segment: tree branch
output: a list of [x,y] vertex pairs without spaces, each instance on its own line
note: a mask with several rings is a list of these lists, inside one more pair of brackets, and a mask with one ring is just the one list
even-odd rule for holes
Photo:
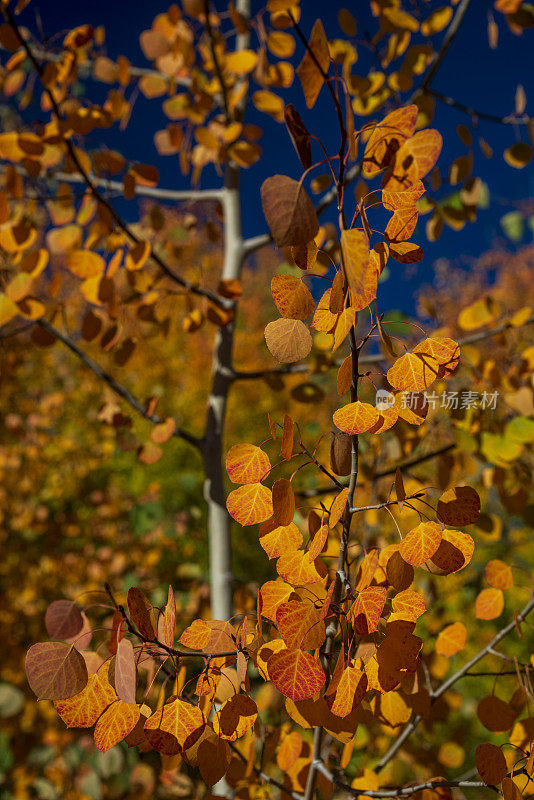
[[[520,625],[520,624],[534,608],[534,594],[523,609],[511,622],[495,635],[495,637],[468,662],[448,679],[442,683],[438,689],[430,694],[431,705],[449,689],[476,664],[487,655],[499,642]],[[390,748],[377,764],[376,769],[381,770],[388,764],[415,730],[422,720],[422,716],[416,715],[408,724]]]
[[[418,465],[448,452],[456,447],[456,443],[450,443],[434,451],[407,460],[396,465],[402,470]],[[316,489],[306,490],[296,493],[300,496],[306,498],[311,498],[332,492],[332,487],[320,487]],[[376,481],[384,477],[395,474],[397,467],[392,467],[374,473],[369,480]],[[348,488],[348,484],[344,484],[342,488]]]
[[[97,201],[106,209],[120,229],[136,244],[142,241],[132,230],[100,192],[81,162],[76,149],[70,138],[64,138],[63,142],[72,160],[89,189]],[[43,82],[44,69],[35,56],[31,46],[24,38],[10,8],[4,3],[1,8],[3,15],[22,45],[33,65],[51,105],[54,115],[58,121],[63,121],[63,116],[54,94]],[[222,308],[231,308],[231,301],[211,291],[200,287],[178,276],[158,255],[151,251],[150,257],[161,269],[165,274],[181,286],[194,294],[207,298]]]
[[[133,190],[137,196],[153,198],[157,200],[167,200],[177,202],[208,202],[221,201],[223,196],[223,190],[219,189],[185,190],[176,190],[154,187],[148,187],[136,185]],[[89,178],[96,187],[123,194],[123,184],[119,181],[100,177],[92,173],[88,173]],[[44,177],[63,182],[87,185],[84,177],[76,173],[50,171]],[[22,168],[15,165],[15,170],[28,178],[27,172]],[[12,166],[11,162],[3,162]]]
[[513,114],[506,116],[500,116],[475,109],[442,93],[428,87],[424,92],[447,105],[453,107],[474,118],[500,124],[509,125],[528,125],[531,120],[527,115],[517,116]]
[[[119,396],[124,400],[140,415],[154,424],[159,424],[165,421],[156,414],[150,414],[141,402],[127,389],[108,373],[86,353],[69,337],[46,320],[42,319],[35,323],[58,339],[77,356],[79,360],[104,382]],[[203,443],[201,439],[176,426],[173,435],[182,439],[200,451]]]

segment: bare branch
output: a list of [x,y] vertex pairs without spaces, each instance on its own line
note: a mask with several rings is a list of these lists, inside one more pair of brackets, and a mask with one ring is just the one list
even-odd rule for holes
[[[396,465],[402,470],[418,465],[448,452],[456,447],[456,443],[449,443],[436,450],[430,452],[407,460]],[[333,489],[330,487],[321,487],[317,489],[307,490],[297,493],[300,497],[310,498],[330,493]],[[395,474],[397,467],[391,467],[375,473],[369,480],[374,481],[387,476]],[[342,488],[347,488],[349,484],[345,484]]]
[[[108,373],[88,355],[67,335],[62,332],[46,320],[42,319],[35,323],[58,339],[76,355],[83,364],[102,380],[119,396],[123,399],[138,413],[143,417],[154,424],[161,424],[164,420],[155,414],[150,414],[141,402],[127,389]],[[176,427],[173,435],[183,440],[201,451],[204,441],[181,428]]]
[[[431,705],[449,689],[476,664],[491,652],[498,643],[519,626],[534,608],[534,594],[523,609],[509,624],[496,634],[494,638],[471,659],[449,678],[440,685],[431,695]],[[376,769],[381,770],[388,764],[415,730],[422,720],[422,716],[416,715],[408,724],[390,748],[377,764]]]
[[[137,196],[153,198],[157,200],[166,200],[176,202],[208,202],[221,201],[223,197],[222,189],[182,190],[175,190],[156,187],[148,187],[136,185],[133,190]],[[104,189],[110,192],[117,192],[122,196],[124,188],[122,182],[96,176],[92,173],[88,173],[89,178],[96,187]],[[71,183],[87,185],[84,177],[80,174],[61,171],[57,172],[52,171],[38,177],[45,177],[66,183]],[[15,165],[15,170],[24,176],[28,176],[24,169]]]
[[425,92],[441,102],[457,109],[477,120],[483,120],[495,123],[507,125],[529,125],[531,118],[526,115],[518,116],[514,114],[506,116],[500,116],[475,109],[467,105],[431,88],[426,88]]

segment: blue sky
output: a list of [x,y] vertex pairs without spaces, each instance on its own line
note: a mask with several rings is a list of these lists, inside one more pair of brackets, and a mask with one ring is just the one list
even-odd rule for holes
[[[493,13],[499,25],[499,48],[493,51],[488,47],[487,16],[493,4],[482,0],[472,0],[462,27],[432,85],[434,89],[481,110],[504,116],[513,111],[516,86],[522,83],[527,93],[527,112],[533,113],[534,93],[532,50],[534,33],[528,30],[519,38],[510,32],[501,14]],[[475,145],[474,174],[488,180],[491,196],[490,209],[480,212],[479,219],[459,232],[446,228],[437,243],[426,243],[423,230],[418,228],[413,238],[424,246],[425,258],[416,271],[393,263],[392,275],[383,288],[385,304],[411,312],[414,307],[413,295],[418,283],[431,280],[433,261],[445,257],[457,263],[465,263],[503,239],[498,220],[519,201],[533,195],[534,175],[532,167],[517,171],[503,163],[502,152],[517,139],[514,127],[480,121],[479,132],[492,146],[495,155],[489,162]],[[154,16],[168,7],[168,3],[136,0],[93,0],[89,3],[46,0],[39,5],[43,29],[48,36],[83,23],[105,26],[107,52],[110,57],[127,56],[134,65],[148,66],[139,46],[139,33],[149,27]],[[263,159],[243,175],[243,195],[245,199],[244,227],[246,236],[264,232],[265,226],[259,200],[259,187],[266,177],[278,171],[298,178],[301,167],[283,127],[251,107],[246,120],[261,125],[264,130],[263,145],[265,153]],[[179,173],[177,158],[159,157],[153,143],[153,133],[166,124],[159,99],[148,101],[141,97],[137,100],[130,127],[122,134],[116,129],[106,135],[104,141],[132,159],[155,164],[161,171],[160,185],[167,188],[186,188],[186,183]],[[376,23],[370,16],[367,0],[328,3],[306,0],[302,4],[302,28],[308,34],[317,15],[322,17],[329,38],[341,35],[337,22],[337,11],[344,6],[351,8],[359,23],[358,38],[363,38],[367,30],[376,31]],[[284,93],[285,100],[296,105],[311,130],[334,147],[336,142],[335,120],[325,88],[312,112],[306,110],[299,83],[295,81],[294,87]],[[469,116],[437,103],[434,124],[444,135],[444,148],[438,164],[446,169],[453,158],[467,151],[456,135],[457,123],[469,123]],[[363,76],[367,73],[371,57],[363,47],[358,47],[360,58],[353,71]],[[209,166],[203,174],[201,186],[217,185],[218,179],[213,169]],[[252,0],[253,13],[263,5]],[[31,5],[23,20],[30,24]],[[424,8],[433,8],[443,3],[425,3]],[[297,53],[302,49],[298,42]]]

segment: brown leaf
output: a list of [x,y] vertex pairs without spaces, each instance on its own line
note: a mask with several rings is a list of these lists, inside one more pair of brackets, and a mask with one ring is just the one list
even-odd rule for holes
[[262,207],[273,238],[278,247],[282,247],[288,245],[297,246],[306,244],[315,237],[319,229],[319,222],[312,202],[302,185],[288,176],[280,175],[275,175],[265,180],[261,188],[261,195]]
[[25,667],[28,680],[30,686],[39,699],[60,700],[66,699],[81,692],[88,682],[88,674],[85,660],[79,651],[71,645],[58,642],[36,643],[28,650]]

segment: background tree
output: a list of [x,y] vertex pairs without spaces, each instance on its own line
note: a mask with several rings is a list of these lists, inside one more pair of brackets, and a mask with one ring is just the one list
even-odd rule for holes
[[[155,445],[174,434],[202,450],[208,474],[207,490],[212,543],[212,611],[223,620],[230,616],[228,519],[223,506],[224,490],[221,469],[222,431],[228,387],[237,378],[257,376],[258,370],[252,370],[252,375],[236,375],[230,360],[234,326],[235,298],[241,287],[233,283],[214,286],[194,284],[190,277],[176,274],[168,260],[176,253],[164,253],[172,247],[160,216],[155,211],[138,230],[122,222],[100,189],[116,188],[93,173],[94,164],[73,142],[73,135],[89,134],[93,125],[107,125],[114,116],[127,121],[128,107],[119,92],[111,93],[103,107],[88,110],[69,92],[77,75],[78,62],[83,65],[93,41],[92,34],[87,28],[68,35],[62,60],[56,61],[40,49],[36,56],[31,43],[19,36],[16,44],[25,46],[9,63],[9,72],[17,72],[25,52],[44,81],[44,107],[52,109],[52,128],[40,134],[7,134],[2,155],[35,176],[44,168],[59,165],[64,153],[68,156],[66,167],[88,184],[94,203],[84,201],[84,208],[78,211],[69,191],[60,185],[50,218],[55,228],[47,231],[47,246],[63,271],[63,262],[71,274],[83,279],[82,296],[96,307],[81,318],[78,304],[71,301],[71,288],[65,279],[61,285],[53,266],[45,273],[47,256],[43,250],[32,254],[39,220],[32,219],[29,212],[39,214],[39,209],[30,204],[22,220],[16,214],[9,219],[4,241],[15,272],[22,265],[22,270],[7,282],[3,303],[7,323],[20,312],[48,333],[60,338],[88,366],[140,413],[156,425],[151,440],[139,448],[140,457],[146,464],[160,455]],[[245,100],[243,76],[255,70],[253,78],[263,86],[254,96],[256,103],[279,116],[283,104],[275,111],[276,95],[269,90],[280,81],[285,82],[292,71],[280,65],[270,72],[262,49],[259,56],[245,48],[233,61],[225,54],[218,36],[220,20],[215,14],[206,20],[206,8],[192,5],[185,9],[193,21],[187,24],[176,9],[159,18],[153,36],[144,36],[145,46],[157,48],[151,53],[166,66],[157,65],[168,78],[171,70],[170,89],[176,77],[181,82],[185,66],[194,64],[190,36],[199,33],[198,52],[207,75],[214,75],[210,85],[201,81],[202,70],[185,79],[188,93],[173,95],[172,114],[185,115],[186,142],[194,127],[197,144],[189,155],[198,172],[205,161],[227,161],[225,189],[222,195],[213,193],[174,195],[174,199],[223,201],[224,220],[225,264],[222,281],[236,281],[244,252],[250,253],[267,239],[260,236],[243,245],[239,222],[238,165],[250,163],[259,153],[250,130],[240,139],[243,129],[238,130]],[[113,352],[116,365],[124,364],[131,353],[140,321],[153,326],[151,333],[168,330],[175,306],[175,292],[168,288],[168,278],[188,292],[189,299],[184,327],[190,331],[200,324],[204,315],[219,325],[215,343],[215,362],[212,391],[208,403],[206,435],[200,441],[169,419],[155,417],[153,405],[144,406],[138,399],[90,360],[72,336],[67,335],[44,317],[46,299],[50,314],[57,313],[58,298],[69,326],[80,327],[85,339],[100,337],[103,321],[105,329],[100,344]],[[462,189],[429,203],[433,212],[427,229],[432,237],[436,236],[444,221],[456,227],[472,217],[482,189],[481,184],[470,175],[469,156],[453,164],[449,178],[451,185],[462,183]],[[451,8],[422,22],[423,35],[436,34],[447,27],[440,49],[416,51],[428,68],[416,98],[428,100],[430,83],[465,15],[468,3],[460,3],[453,18]],[[396,91],[411,90],[406,84],[412,73],[419,74],[413,64],[414,53],[410,50],[400,77],[393,73],[387,84],[371,80],[369,90],[361,87],[357,80],[348,80],[349,94],[355,94],[352,105],[357,114],[372,111],[395,97]],[[315,38],[299,72],[308,102],[315,93],[319,74],[319,90],[329,63],[329,51],[320,26],[315,26]],[[410,44],[410,36],[419,26],[419,20],[398,9],[375,9],[381,26],[389,34],[386,45],[401,56]],[[290,106],[285,117],[305,167],[310,139],[299,117]],[[334,91],[338,119],[341,123],[341,165],[345,156],[345,145],[353,145],[350,103],[343,105]],[[339,244],[330,227],[325,227],[318,235],[324,264],[340,261]],[[142,184],[154,182],[155,172],[144,165],[133,165],[124,176],[124,191],[128,197],[138,180]],[[175,126],[157,139],[168,149],[170,140],[173,149],[181,149],[183,165],[188,165],[187,148],[180,137],[184,135],[182,127]],[[402,260],[419,258],[419,248],[409,246],[388,226],[391,249]],[[294,301],[288,288],[296,285],[294,277],[274,285],[275,300],[287,310]],[[360,161],[345,175],[338,166],[336,192],[325,195],[322,207],[336,194],[343,192],[346,182],[359,175]],[[13,201],[20,200],[25,190],[16,170],[10,168],[5,175]],[[396,463],[402,455],[411,455],[420,437],[409,434],[399,434]],[[337,51],[340,43],[333,42],[330,53],[343,67],[346,82],[354,48]],[[282,6],[270,8],[273,25],[290,25],[296,12],[287,13]],[[121,157],[104,153],[96,170],[124,169]],[[510,149],[508,160],[520,165],[529,159],[528,144]],[[278,244],[288,234],[287,244],[298,244],[288,220],[284,232],[276,221],[273,232]],[[121,429],[128,425],[120,410],[109,403],[103,413]],[[129,83],[131,71],[121,60],[112,76],[122,84]],[[528,9],[513,9],[508,19],[515,27],[528,21]],[[226,115],[226,127],[215,118],[206,124],[212,109],[220,100]],[[492,323],[495,317],[495,308],[480,317],[480,308],[468,311],[477,323]],[[335,362],[335,358],[320,351],[314,370],[318,373]],[[230,21],[242,32],[237,38],[239,47],[245,46],[246,26],[242,19],[234,14]],[[527,123],[520,94],[515,115],[503,123]],[[124,233],[135,244],[126,256],[126,272],[119,269],[123,257]],[[281,35],[271,37],[271,48],[292,48],[288,39]],[[167,276],[164,282],[155,280],[148,262],[149,252],[157,267]],[[8,7],[8,28],[4,28],[4,38],[20,32]],[[373,201],[361,185],[359,191],[359,212]],[[317,769],[314,764],[306,781],[309,793],[313,792]],[[107,68],[107,80],[113,66],[103,59],[95,62],[95,72]],[[191,294],[202,298],[202,313],[192,306]],[[81,226],[91,222],[84,244],[80,248]],[[45,277],[47,282],[39,299],[31,296]],[[102,251],[116,254],[106,267],[101,255]],[[323,330],[326,336],[316,342],[319,348],[329,345],[328,330]],[[428,109],[419,107],[419,124],[423,126]],[[254,29],[263,43],[266,33],[255,22]],[[171,52],[163,40],[174,38],[175,52]],[[205,228],[213,239],[216,235],[213,223]],[[302,391],[317,392],[316,381]],[[519,319],[523,325],[529,318],[528,309]],[[320,70],[315,59],[327,57]],[[147,232],[152,241],[152,250],[145,244]],[[372,363],[385,357],[370,354]],[[290,372],[293,368],[283,367],[273,372]],[[46,73],[43,63],[56,64]],[[350,17],[344,16],[345,27],[352,25]],[[157,89],[157,76],[147,74],[140,78],[154,78]],[[340,85],[339,81],[326,83],[329,88]],[[416,215],[410,208],[410,225]],[[298,211],[311,215],[303,198],[306,208]],[[293,254],[298,263],[302,263],[300,254]],[[505,320],[500,327],[516,324]],[[378,160],[385,164],[385,157],[381,152]],[[122,437],[134,449],[137,444]],[[33,337],[46,344],[42,335]],[[93,224],[91,214],[98,214]],[[306,448],[300,438],[299,447]]]

